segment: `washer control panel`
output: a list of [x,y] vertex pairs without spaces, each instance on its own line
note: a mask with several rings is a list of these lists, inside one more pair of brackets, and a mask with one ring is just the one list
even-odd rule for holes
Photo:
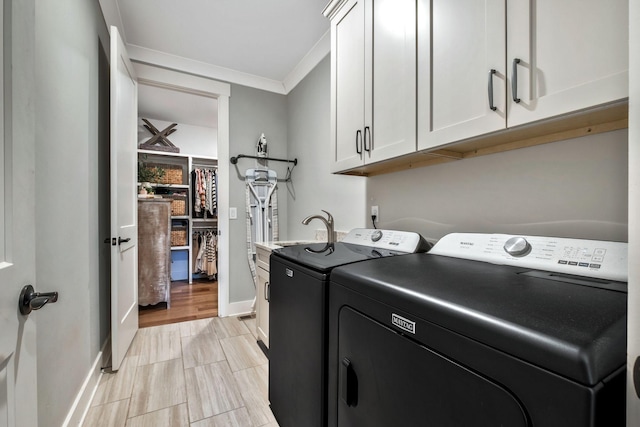
[[574,275],[626,282],[628,278],[627,255],[627,243],[537,236],[518,236],[501,234],[451,233],[439,240],[429,252],[433,254],[505,265],[509,265]]
[[346,243],[378,248],[408,253],[421,252],[428,250],[430,246],[418,233],[394,230],[368,229],[357,228],[351,230],[341,242]]

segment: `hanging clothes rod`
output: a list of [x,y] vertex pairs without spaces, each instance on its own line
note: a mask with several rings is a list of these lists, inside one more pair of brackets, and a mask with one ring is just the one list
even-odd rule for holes
[[192,163],[192,166],[200,168],[216,169],[217,168],[217,164],[210,164],[196,163]]
[[230,162],[233,164],[237,164],[238,160],[241,158],[248,158],[261,160],[276,161],[282,162],[293,163],[295,167],[296,164],[297,166],[297,158],[293,159],[294,160],[285,159],[281,159],[265,157],[261,157],[249,155],[240,154],[238,155],[230,158]]

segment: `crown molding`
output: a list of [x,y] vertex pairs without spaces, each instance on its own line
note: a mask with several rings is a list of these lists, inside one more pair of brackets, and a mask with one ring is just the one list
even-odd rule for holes
[[324,16],[330,19],[332,19],[334,16],[348,0],[332,0],[327,5],[322,12]]

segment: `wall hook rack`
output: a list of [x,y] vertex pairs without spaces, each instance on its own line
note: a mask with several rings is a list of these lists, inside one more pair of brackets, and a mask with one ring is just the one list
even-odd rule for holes
[[230,158],[230,162],[233,164],[237,164],[237,163],[240,158],[248,158],[262,160],[283,162],[292,163],[293,163],[295,167],[297,164],[297,158],[296,158],[292,160],[286,159],[282,159],[266,157],[262,157],[249,155],[240,154],[238,155]]
[[287,182],[291,181],[291,175],[293,170],[298,162],[297,157],[292,160],[286,159],[282,159],[266,157],[262,157],[249,155],[240,154],[230,158],[230,163],[236,165],[240,158],[246,158],[262,160],[274,161],[290,163],[294,163],[290,170],[287,165],[287,172],[284,181]]

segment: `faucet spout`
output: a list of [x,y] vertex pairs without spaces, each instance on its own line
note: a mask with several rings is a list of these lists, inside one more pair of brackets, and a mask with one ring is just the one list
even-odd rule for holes
[[332,215],[327,211],[321,210],[327,214],[326,220],[322,215],[313,215],[309,216],[302,220],[302,224],[308,225],[312,219],[317,219],[323,222],[327,230],[327,244],[335,243],[334,220]]

